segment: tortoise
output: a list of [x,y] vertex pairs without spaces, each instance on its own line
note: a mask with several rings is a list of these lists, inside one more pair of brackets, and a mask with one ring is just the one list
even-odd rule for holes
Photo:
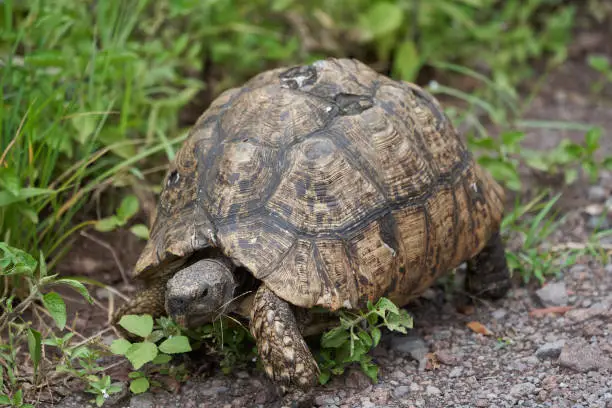
[[[146,286],[115,313],[113,325],[125,314],[167,315],[187,328],[210,322],[222,312],[246,311],[261,361],[269,378],[286,389],[307,390],[315,384],[320,370],[302,335],[306,329],[299,313],[318,307],[333,313],[340,309],[359,310],[383,296],[402,307],[420,295],[440,277],[465,262],[467,266],[467,291],[493,300],[504,296],[511,284],[499,229],[504,210],[504,191],[485,169],[478,165],[434,96],[415,84],[389,78],[357,60],[329,58],[308,64],[272,69],[256,75],[240,87],[223,91],[197,120],[169,168],[163,185],[148,241],[135,266],[133,275]],[[250,292],[248,303],[239,307],[241,295]]]

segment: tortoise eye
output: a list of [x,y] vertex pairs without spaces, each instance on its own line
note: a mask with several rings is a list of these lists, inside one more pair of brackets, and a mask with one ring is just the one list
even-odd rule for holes
[[180,176],[177,170],[174,170],[169,174],[167,182],[167,186],[170,187],[178,183]]

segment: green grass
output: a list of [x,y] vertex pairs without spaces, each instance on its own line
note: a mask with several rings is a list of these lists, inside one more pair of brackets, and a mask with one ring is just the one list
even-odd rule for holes
[[[470,93],[433,81],[429,87],[433,93],[449,95],[464,102],[463,107],[446,107],[455,124],[470,124],[468,139],[480,162],[509,190],[520,191],[523,185],[518,169],[521,165],[573,182],[582,172],[594,181],[602,168],[612,169],[612,158],[595,159],[602,133],[588,124],[526,121],[521,118],[532,96],[520,97],[516,87],[533,77],[535,59],[548,71],[565,61],[576,9],[571,3],[554,0],[471,0],[393,1],[375,0],[299,2],[295,0],[214,1],[90,0],[5,0],[0,3],[0,299],[0,403],[18,407],[36,400],[35,387],[22,388],[24,379],[38,386],[55,365],[62,374],[79,379],[98,405],[119,388],[96,360],[112,351],[95,341],[75,340],[79,335],[67,330],[65,303],[53,288],[68,285],[90,299],[81,279],[63,279],[53,273],[59,261],[69,252],[78,232],[93,228],[101,232],[124,228],[146,240],[147,228],[133,221],[141,208],[135,193],[136,187],[158,192],[165,165],[172,160],[190,125],[179,118],[189,102],[202,109],[208,101],[201,98],[201,92],[213,97],[264,69],[332,56],[354,56],[400,79],[416,80],[429,68],[443,74],[472,78],[480,85]],[[504,221],[504,236],[517,238],[520,246],[507,253],[510,264],[525,282],[542,281],[583,254],[607,257],[598,242],[611,231],[597,231],[582,247],[563,249],[561,266],[546,247],[546,240],[562,221],[562,215],[554,214],[555,199],[544,193],[529,203],[519,200]],[[253,350],[244,346],[249,334],[230,326],[209,326],[202,335],[221,355],[224,372],[252,355]],[[357,362],[374,378],[375,370],[365,353],[375,342],[370,326],[365,335],[346,319],[342,332],[357,342],[360,352],[336,357],[346,342],[329,351],[323,364],[325,373],[339,374],[348,363]],[[520,144],[527,129],[537,127],[584,130],[584,143],[564,142],[553,152],[526,151]],[[592,90],[599,93],[612,79],[609,61],[593,55],[588,62],[602,75]],[[141,341],[155,343],[177,331],[170,322],[160,321]],[[146,372],[136,368],[130,383],[134,393],[160,384]],[[183,372],[162,364],[154,374],[182,376]],[[98,215],[91,210],[96,196],[105,197]],[[493,123],[499,137],[490,135],[485,123]],[[131,357],[142,352],[114,349]],[[33,373],[19,371],[24,366],[35,368]],[[57,352],[54,360],[43,349]],[[539,83],[530,84],[534,94]]]

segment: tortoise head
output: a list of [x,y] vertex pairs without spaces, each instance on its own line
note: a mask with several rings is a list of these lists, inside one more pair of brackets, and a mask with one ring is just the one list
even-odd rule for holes
[[180,270],[171,277],[166,286],[165,303],[165,309],[169,316],[181,326],[189,328],[196,327],[212,321],[218,316],[229,308],[234,298],[234,292],[238,285],[234,277],[232,263],[224,258],[206,258],[198,261]]

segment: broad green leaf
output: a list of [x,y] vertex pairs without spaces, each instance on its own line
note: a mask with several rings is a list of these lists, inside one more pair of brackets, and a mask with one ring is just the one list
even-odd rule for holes
[[573,183],[578,179],[579,173],[577,169],[573,168],[574,169],[567,169],[564,173],[564,181],[566,185],[569,185]]
[[408,81],[413,81],[416,77],[420,69],[422,64],[416,47],[412,41],[404,41],[397,49],[393,64],[393,70],[397,76],[403,80]]
[[328,371],[322,371],[319,376],[319,382],[321,385],[325,385],[330,379],[331,377],[331,373]]
[[158,353],[158,350],[156,345],[150,342],[135,343],[129,348],[125,354],[126,358],[131,362],[134,369],[137,370],[141,368],[145,364],[154,360]]
[[[143,372],[139,371],[132,371],[134,372],[130,372],[128,375],[129,378],[134,379],[140,378],[145,376]],[[159,358],[159,355],[158,356]]]
[[119,324],[130,333],[137,335],[143,338],[145,338],[151,334],[153,327],[153,318],[149,315],[125,315],[120,319]]
[[399,310],[395,304],[390,300],[386,298],[382,297],[381,297],[378,301],[376,305],[379,310],[383,312],[383,316],[384,316],[384,312],[389,312],[393,314],[399,314]]
[[474,137],[469,138],[469,143],[470,147],[493,151],[497,150],[497,147],[496,142],[493,138],[489,137],[482,137],[478,138]]
[[523,187],[517,170],[509,163],[493,159],[489,160],[489,158],[482,157],[477,161],[488,170],[495,179],[505,184],[510,190],[519,191]]
[[612,156],[604,159],[602,163],[603,167],[607,169],[608,170],[612,170]]
[[130,383],[130,390],[135,394],[139,394],[144,392],[148,390],[150,385],[148,380],[146,377],[142,377],[134,380]]
[[365,331],[360,331],[358,335],[361,340],[367,348],[371,348],[373,343],[373,340],[371,336]]
[[373,343],[373,345],[375,348],[378,344],[381,338],[381,331],[378,327],[374,327],[371,331],[371,335]]
[[34,369],[34,376],[36,376],[41,359],[42,353],[42,344],[41,333],[38,331],[30,328],[27,333],[28,347],[30,357],[33,363]]
[[130,230],[133,234],[142,239],[147,240],[149,237],[149,230],[145,225],[141,224],[136,224],[131,227]]
[[378,375],[379,368],[376,364],[372,363],[370,358],[365,357],[365,358],[360,361],[360,365],[362,370],[374,383],[378,383],[377,373]]
[[11,401],[7,395],[0,395],[0,404],[3,404],[10,405]]
[[404,13],[400,6],[391,2],[381,1],[374,4],[362,15],[360,17],[361,26],[365,29],[369,37],[374,38],[378,38],[390,33],[395,32],[402,25],[404,17]]
[[192,350],[187,337],[185,336],[175,336],[169,338],[162,342],[159,346],[159,350],[164,353],[170,354],[183,353],[188,352]]
[[525,136],[525,132],[515,131],[513,132],[506,132],[501,135],[502,143],[507,146],[513,146],[523,140]]
[[67,317],[66,312],[66,306],[61,296],[55,292],[50,292],[42,296],[43,304],[48,311],[51,315],[59,329],[63,330],[65,326]]
[[167,354],[159,353],[156,357],[152,362],[155,364],[165,364],[171,361],[172,358],[173,357]]
[[110,347],[111,352],[118,355],[125,355],[125,354],[132,345],[128,340],[121,338],[117,339],[115,339],[112,343]]
[[325,348],[335,348],[339,347],[345,343],[349,341],[349,335],[347,331],[341,328],[334,328],[324,334],[321,338],[321,346]]
[[80,282],[74,279],[68,278],[63,278],[54,280],[53,284],[61,284],[70,286],[78,292],[91,304],[93,303],[93,299],[89,293],[86,287]]
[[109,217],[103,218],[97,221],[94,225],[95,229],[101,232],[106,232],[111,231],[122,225],[121,221],[118,217],[113,215]]
[[585,141],[587,149],[589,152],[593,152],[597,150],[599,147],[599,141],[601,137],[602,133],[602,132],[601,128],[595,127],[594,127],[586,133],[585,137]]
[[138,198],[134,195],[129,195],[124,197],[117,211],[117,216],[120,220],[124,222],[128,220],[138,212],[139,206]]
[[609,60],[606,56],[596,55],[592,55],[588,57],[588,62],[591,67],[600,72],[605,73],[609,70],[611,69]]

